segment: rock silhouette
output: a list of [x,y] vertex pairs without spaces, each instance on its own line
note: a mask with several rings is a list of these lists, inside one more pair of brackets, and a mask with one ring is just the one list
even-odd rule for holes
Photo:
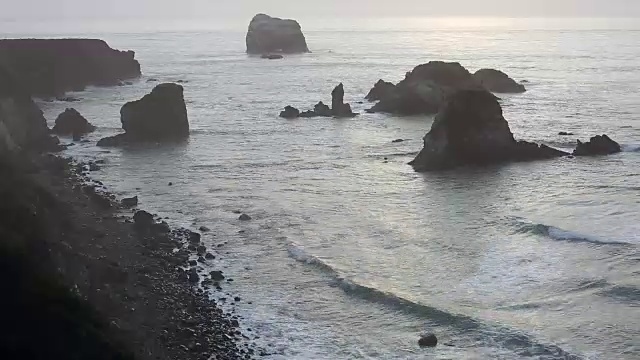
[[305,37],[298,22],[294,20],[277,18],[264,14],[257,14],[250,22],[246,38],[247,53],[259,55],[262,54],[287,53],[304,53],[309,52]]

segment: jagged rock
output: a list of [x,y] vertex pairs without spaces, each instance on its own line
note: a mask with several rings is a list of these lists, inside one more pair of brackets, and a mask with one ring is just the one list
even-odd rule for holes
[[181,85],[170,83],[165,83],[156,86],[151,92],[139,100],[126,103],[121,109],[121,124],[126,133],[102,139],[98,142],[98,146],[116,146],[129,143],[144,142],[178,141],[187,138],[189,134],[189,125],[186,107],[183,94],[184,89]]
[[517,82],[501,71],[493,69],[479,69],[473,76],[477,81],[489,91],[499,93],[522,93],[526,91],[525,86]]
[[137,196],[133,196],[135,197],[125,198],[124,197],[121,201],[121,205],[126,208],[131,208],[137,206],[139,201]]
[[382,99],[387,97],[392,96],[396,89],[396,87],[393,83],[384,81],[385,80],[380,79],[369,92],[365,98],[366,100],[371,101],[378,101]]
[[140,64],[136,61],[134,52],[130,51],[123,52],[112,49],[103,40],[93,39],[5,39],[0,41],[0,57],[8,68],[12,69],[26,90],[35,96],[49,97],[64,96],[65,91],[82,90],[88,85],[105,86],[117,85],[124,80],[140,76]]
[[277,59],[283,59],[284,57],[283,55],[279,54],[264,54],[260,56],[262,57],[260,58],[265,59],[273,60]]
[[57,116],[52,132],[59,135],[80,135],[95,131],[96,127],[91,124],[74,108],[68,108]]
[[344,102],[344,87],[342,83],[341,83],[333,89],[332,94],[332,115],[336,117],[353,117],[358,114],[353,113],[349,104]]
[[436,117],[430,131],[424,138],[424,147],[415,159],[410,163],[416,171],[427,171],[452,168],[463,165],[478,165],[508,161],[524,161],[557,157],[567,155],[567,153],[542,145],[515,140],[507,122],[503,116],[501,107],[495,97],[485,90],[462,90],[450,96],[446,104]]
[[326,117],[331,117],[333,114],[332,109],[321,101],[319,103],[314,106],[314,108],[313,112],[315,116]]
[[283,118],[289,119],[293,119],[299,117],[301,112],[297,109],[291,106],[286,106],[279,116]]
[[437,337],[433,334],[427,334],[422,336],[421,336],[418,342],[419,346],[422,347],[436,347],[438,342]]
[[309,51],[304,35],[298,22],[294,20],[276,18],[263,14],[257,14],[250,22],[246,38],[247,53],[252,54],[294,53],[305,53]]
[[616,142],[610,138],[605,134],[601,135],[598,135],[591,138],[590,141],[584,143],[579,140],[577,142],[577,146],[573,153],[574,156],[584,156],[603,155],[607,155],[621,152],[621,146]]

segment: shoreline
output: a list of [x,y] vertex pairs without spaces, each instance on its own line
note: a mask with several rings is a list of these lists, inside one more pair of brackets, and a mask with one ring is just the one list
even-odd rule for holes
[[[114,196],[105,191],[97,190],[83,171],[84,165],[53,155],[36,155],[32,160],[20,186],[34,184],[48,200],[42,211],[46,240],[39,244],[28,244],[36,247],[38,251],[27,251],[27,257],[41,269],[34,269],[71,290],[95,310],[107,325],[109,332],[131,350],[137,359],[250,359],[255,354],[266,355],[240,330],[239,317],[222,309],[200,288],[194,286],[202,281],[203,285],[222,286],[203,276],[192,277],[197,265],[189,267],[189,257],[198,251],[195,241],[184,241],[196,234],[186,229],[171,229],[165,224],[152,219],[158,230],[149,231],[119,212],[123,208],[117,205]],[[0,189],[4,191],[20,191],[20,189]]]

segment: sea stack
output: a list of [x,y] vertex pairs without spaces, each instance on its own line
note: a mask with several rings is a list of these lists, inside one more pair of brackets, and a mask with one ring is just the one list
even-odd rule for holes
[[481,85],[491,92],[500,93],[522,93],[526,91],[525,86],[515,81],[505,73],[501,71],[493,69],[482,69],[473,74],[473,76]]
[[97,128],[90,123],[74,108],[68,108],[57,116],[52,132],[59,135],[83,135],[94,131]]
[[141,73],[139,64],[133,51],[120,51],[112,49],[103,40],[93,39],[5,39],[0,41],[0,59],[15,75],[19,80],[24,88],[34,96],[47,97],[53,97],[64,96],[65,91],[79,91],[90,85],[101,86],[119,85],[123,80],[139,77]]
[[496,98],[486,90],[462,90],[451,95],[443,108],[436,117],[430,131],[424,138],[424,147],[414,160],[410,163],[416,171],[427,171],[447,169],[465,165],[480,165],[510,161],[525,161],[558,157],[570,154],[562,151],[538,144],[515,140],[507,122],[503,115],[501,107]]
[[126,103],[120,110],[122,127],[126,133],[102,139],[98,142],[98,146],[114,146],[136,142],[154,142],[177,141],[185,139],[189,136],[189,125],[186,107],[183,94],[184,89],[181,85],[172,83],[165,83],[156,86],[151,93],[145,95],[142,99]]
[[296,53],[305,53],[309,52],[305,37],[302,32],[300,24],[296,20],[275,18],[264,14],[257,14],[250,22],[246,38],[247,53],[257,55],[283,53],[287,54]]

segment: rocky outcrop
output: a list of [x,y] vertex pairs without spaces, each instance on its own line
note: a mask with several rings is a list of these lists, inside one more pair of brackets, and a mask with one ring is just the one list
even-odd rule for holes
[[276,18],[263,14],[258,14],[251,20],[246,37],[247,54],[263,54],[286,53],[304,53],[309,52],[305,37],[298,22],[294,20]]
[[291,119],[299,117],[307,118],[320,117],[353,117],[357,115],[356,113],[352,112],[350,105],[348,103],[344,103],[344,85],[341,83],[332,90],[332,106],[330,107],[321,101],[316,104],[313,110],[309,110],[302,112],[291,106],[286,106],[284,110],[280,113],[280,117]]
[[375,84],[366,97],[368,101],[380,101],[367,111],[373,113],[380,112],[407,115],[436,114],[446,102],[449,95],[461,90],[476,90],[485,89],[492,92],[524,92],[524,86],[515,82],[504,73],[496,70],[486,69],[480,70],[473,75],[459,63],[453,62],[432,61],[418,66],[406,74],[405,78],[396,85],[380,80]]
[[577,146],[573,153],[574,156],[583,156],[606,155],[617,153],[621,152],[621,146],[616,142],[610,138],[606,135],[599,135],[591,138],[590,141],[582,143],[579,139],[577,142]]
[[[459,90],[466,89],[481,89],[481,87],[469,72],[457,62],[451,62],[433,61],[417,66],[410,72],[393,88],[388,85],[384,85],[385,91],[377,90],[375,85],[372,92],[380,97],[379,102],[371,108],[368,112],[383,112],[403,115],[436,114],[445,101],[447,96]],[[378,89],[382,89],[378,81]]]
[[341,83],[333,89],[332,94],[332,115],[335,117],[353,117],[358,114],[353,113],[351,109],[350,104],[344,102],[344,88],[342,83]]
[[380,79],[369,92],[366,96],[365,99],[369,101],[378,101],[384,98],[388,97],[392,95],[396,89],[396,87],[393,83],[384,81],[385,80]]
[[503,116],[501,107],[495,97],[485,90],[462,90],[451,95],[446,104],[436,117],[430,131],[424,138],[424,147],[415,159],[410,163],[416,171],[426,171],[452,168],[464,165],[478,165],[510,161],[524,161],[551,158],[567,155],[567,153],[542,145],[515,140],[507,122]]
[[116,146],[128,143],[143,142],[153,142],[176,141],[186,139],[189,135],[189,124],[182,86],[174,83],[165,83],[156,86],[151,93],[136,101],[126,103],[120,110],[122,127],[126,133],[102,139],[98,142],[98,146]]
[[0,62],[13,71],[26,90],[35,96],[50,97],[61,96],[67,91],[83,90],[87,85],[106,86],[116,85],[124,80],[140,76],[140,64],[135,60],[133,51],[118,51],[110,48],[105,41],[94,39],[6,39],[0,41]]
[[24,88],[15,75],[7,68],[0,64],[0,157],[23,151],[29,151],[56,150],[59,142],[57,138],[51,136],[42,112],[33,101],[28,90]]
[[484,87],[491,92],[500,93],[522,93],[526,91],[525,86],[517,82],[501,71],[493,69],[480,69],[472,76]]
[[52,132],[59,135],[72,135],[74,136],[81,135],[95,131],[96,127],[91,124],[76,110],[72,108],[68,108],[56,118],[54,128],[53,126]]

